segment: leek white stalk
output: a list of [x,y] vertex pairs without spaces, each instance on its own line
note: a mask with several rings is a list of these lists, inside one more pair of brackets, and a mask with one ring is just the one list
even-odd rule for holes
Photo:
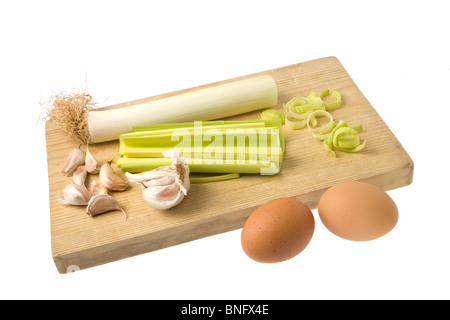
[[270,76],[265,75],[224,84],[152,101],[134,104],[124,107],[105,110],[90,110],[87,114],[87,121],[89,133],[89,142],[96,143],[113,140],[117,140],[120,134],[134,131],[132,126],[192,121],[197,120],[212,120],[272,107],[277,103],[278,95],[277,89],[274,79]]

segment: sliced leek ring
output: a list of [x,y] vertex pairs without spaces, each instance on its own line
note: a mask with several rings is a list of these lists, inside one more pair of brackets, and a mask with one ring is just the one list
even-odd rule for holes
[[[295,97],[283,105],[283,107],[286,112],[285,118],[285,122],[291,130],[292,129],[297,130],[306,127],[308,118],[311,113],[316,110],[324,110],[324,107],[322,101],[319,97],[311,97],[311,99],[303,97]],[[317,126],[317,122],[315,116],[310,120],[313,127]]]
[[341,120],[340,120],[329,133],[320,135],[321,134],[314,135],[315,138],[323,142],[325,149],[329,152],[335,157],[337,157],[337,155],[333,148],[344,152],[351,153],[355,153],[360,151],[365,148],[367,140],[360,144],[360,139],[358,134],[362,129],[362,125],[355,126],[350,128],[347,123]]
[[286,112],[290,112],[291,108],[292,107],[310,104],[311,102],[308,98],[302,97],[295,97],[283,105],[283,107]]
[[[310,112],[307,118],[306,122],[308,129],[310,129],[313,133],[321,135],[324,134],[331,132],[331,131],[334,127],[334,123],[332,115],[328,112],[324,110],[317,110]],[[329,121],[326,125],[320,128],[316,128],[317,124],[317,120],[315,119],[319,116],[324,116],[328,117]]]
[[260,115],[263,120],[280,120],[283,125],[285,122],[285,120],[283,114],[277,110],[273,109],[268,109],[264,111],[260,114]]
[[[325,149],[335,157],[338,157],[334,149],[351,153],[358,152],[365,148],[367,140],[365,140],[361,143],[358,133],[363,130],[362,125],[350,126],[345,122],[341,120],[337,123],[333,120],[333,118],[329,111],[335,110],[341,106],[342,102],[341,94],[337,91],[332,91],[331,94],[336,99],[330,103],[322,99],[330,95],[330,90],[327,89],[317,94],[312,90],[307,97],[294,97],[282,106],[286,112],[285,117],[285,124],[291,129],[297,130],[306,127],[313,133],[313,137],[322,142]],[[318,123],[317,118],[325,116],[330,120],[324,125],[317,127]]]
[[309,103],[298,105],[295,106],[295,111],[299,113],[307,113],[307,112],[321,109],[325,109],[323,105],[323,101],[318,97],[313,97],[309,99],[306,99],[310,102]]
[[305,127],[306,125],[306,119],[301,120],[297,119],[290,113],[286,113],[285,118],[285,123],[290,129],[295,130],[301,129]]
[[[336,100],[331,102],[329,102],[323,101],[323,104],[326,110],[329,111],[335,110],[340,107],[342,102],[342,98],[339,92],[335,91],[332,91],[331,95],[336,98]],[[322,100],[323,98],[330,95],[329,92],[329,90],[323,90],[319,95],[319,96]]]

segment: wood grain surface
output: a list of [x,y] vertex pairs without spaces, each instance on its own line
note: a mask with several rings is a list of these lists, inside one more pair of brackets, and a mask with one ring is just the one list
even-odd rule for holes
[[[149,101],[219,84],[265,74],[270,75],[275,79],[280,94],[276,108],[282,112],[282,105],[295,96],[307,96],[310,91],[337,90],[342,94],[343,102],[340,108],[331,112],[336,121],[342,119],[350,125],[362,124],[364,129],[360,134],[362,139],[367,139],[367,146],[361,153],[353,154],[338,152],[337,159],[327,153],[320,142],[313,138],[308,130],[293,130],[283,127],[286,146],[283,165],[280,173],[274,176],[246,175],[234,180],[192,185],[188,195],[180,205],[167,211],[154,210],[143,201],[140,187],[130,184],[127,191],[110,193],[121,203],[129,218],[125,221],[120,210],[93,217],[86,215],[85,206],[61,205],[56,194],[61,193],[70,179],[61,173],[67,156],[78,144],[56,131],[52,121],[46,122],[46,136],[48,161],[50,217],[52,254],[58,271],[63,274],[72,268],[83,269],[175,245],[242,227],[247,218],[256,207],[270,200],[281,197],[293,197],[302,201],[312,209],[316,207],[321,194],[328,188],[337,183],[350,180],[363,180],[374,184],[385,190],[389,190],[411,184],[413,176],[413,162],[397,139],[358,88],[336,57],[327,57],[206,85],[107,107],[117,108],[144,101]],[[114,141],[91,146],[90,151],[99,162],[109,161],[118,151],[118,142]],[[260,111],[256,111],[228,119],[258,119]],[[98,175],[92,175],[88,178],[87,185],[93,180],[98,181]]]

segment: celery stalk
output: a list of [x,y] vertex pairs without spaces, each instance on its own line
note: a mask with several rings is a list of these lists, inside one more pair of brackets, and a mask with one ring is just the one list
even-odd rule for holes
[[[185,158],[186,163],[188,164],[191,172],[206,173],[261,173],[261,169],[270,170],[271,174],[278,173],[281,168],[281,164],[278,162],[265,162],[249,160],[244,161],[240,160],[231,160],[233,161],[210,159],[200,159]],[[134,173],[152,170],[163,166],[167,166],[172,163],[172,159],[162,158],[119,158],[116,163],[119,168],[126,172],[130,172]]]
[[122,157],[118,159],[117,164],[123,171],[138,172],[146,171],[171,164],[169,160],[162,157],[162,152],[172,148],[181,152],[192,172],[225,173],[250,173],[271,174],[278,173],[282,163],[284,148],[281,120],[272,120],[217,121],[191,122],[170,124],[150,125],[134,127],[134,132],[122,134],[119,138],[120,142],[120,148],[119,153]]

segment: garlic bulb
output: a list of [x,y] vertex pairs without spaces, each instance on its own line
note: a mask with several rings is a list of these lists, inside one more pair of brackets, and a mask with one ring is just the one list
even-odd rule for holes
[[168,209],[177,205],[184,199],[190,187],[189,172],[189,167],[186,163],[180,152],[173,149],[171,149],[162,153],[164,157],[173,159],[171,166],[165,166],[141,173],[133,174],[127,172],[125,174],[129,181],[140,184],[142,188],[144,200],[152,207],[158,209]]

